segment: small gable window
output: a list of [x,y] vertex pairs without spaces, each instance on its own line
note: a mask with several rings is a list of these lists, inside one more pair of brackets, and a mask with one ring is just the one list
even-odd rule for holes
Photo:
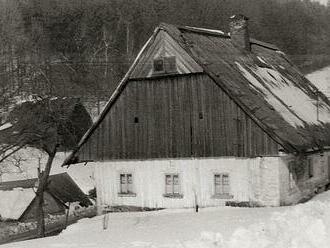
[[162,58],[157,58],[159,59],[154,59],[153,70],[154,68],[154,73],[165,73],[164,59]]
[[176,57],[174,56],[169,56],[167,57],[159,57],[154,59],[153,64],[153,74],[156,75],[163,74],[167,74],[176,73],[177,71],[176,61]]

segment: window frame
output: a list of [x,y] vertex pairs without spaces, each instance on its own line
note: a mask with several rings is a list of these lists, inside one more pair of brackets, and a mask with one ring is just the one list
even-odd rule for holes
[[[153,61],[152,71],[152,75],[164,75],[176,73],[178,73],[176,56],[159,56],[161,57],[154,58]],[[162,61],[163,70],[156,70],[157,65],[156,64],[157,61]],[[173,67],[172,69],[170,68]],[[174,66],[171,66],[172,65]]]
[[[161,74],[166,73],[165,66],[165,62],[164,57],[156,57],[158,58],[154,58],[153,61],[153,74]],[[162,61],[162,65],[163,69],[161,70],[156,70],[157,65],[156,64],[157,61]]]
[[[134,193],[134,186],[133,173],[125,172],[120,172],[119,175],[119,190],[118,195],[121,196],[136,196],[136,193]],[[125,182],[124,184],[122,180],[123,176],[125,180]]]
[[[165,192],[163,195],[164,197],[173,198],[183,198],[182,192],[181,189],[181,178],[180,173],[165,173],[164,176],[165,190],[164,188]],[[170,182],[172,183],[168,184],[168,179],[170,176],[171,181]],[[168,190],[168,185],[170,188],[170,190]],[[177,184],[174,183],[177,182]],[[176,177],[176,182],[175,180]],[[177,188],[176,190],[174,189]]]
[[[214,191],[213,198],[224,198],[228,199],[229,198],[233,198],[233,196],[231,193],[231,184],[230,173],[226,172],[215,172],[217,173],[213,173],[213,179],[212,177],[213,183],[213,189]],[[224,179],[226,176],[226,182],[225,179]]]

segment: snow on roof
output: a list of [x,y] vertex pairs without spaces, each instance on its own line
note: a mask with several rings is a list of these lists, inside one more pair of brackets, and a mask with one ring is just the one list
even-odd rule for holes
[[285,56],[285,53],[283,51],[277,50],[276,49],[276,53],[278,53]]
[[304,126],[305,123],[318,125],[321,121],[325,123],[330,123],[330,107],[321,100],[320,98],[318,103],[312,99],[300,88],[295,85],[294,83],[279,72],[273,69],[260,67],[252,67],[248,68],[253,72],[254,75],[237,62],[235,63],[244,76],[253,86],[256,89],[264,95],[269,104],[274,107],[276,111],[280,113],[284,119],[294,127],[300,126]]
[[310,80],[317,88],[329,98],[330,96],[330,66],[329,66],[327,67],[326,67],[306,75],[306,78]]
[[264,59],[259,56],[257,56],[258,60],[265,64],[267,64]]
[[204,31],[213,33],[218,34],[225,35],[225,33],[223,31],[219,30],[212,29],[202,28],[187,26],[184,27],[198,31]]
[[0,126],[0,131],[7,129],[13,126],[11,123],[7,122],[8,123],[4,123],[4,124]]
[[11,219],[16,220],[20,218],[20,217],[35,197],[35,193],[32,188],[15,188],[12,190],[0,190],[0,216],[5,219]]

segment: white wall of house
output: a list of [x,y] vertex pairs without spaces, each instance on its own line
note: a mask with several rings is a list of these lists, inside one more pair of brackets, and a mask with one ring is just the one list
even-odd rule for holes
[[[280,204],[279,169],[280,157],[244,158],[223,157],[221,158],[215,158],[150,160],[138,161],[139,160],[101,162],[95,163],[95,174],[98,202],[98,206],[101,208],[108,206],[128,205],[155,208],[171,208],[194,207],[197,200],[199,206],[203,207],[208,206],[219,206],[224,205],[226,201],[251,201],[268,206],[276,206]],[[165,195],[165,174],[179,174],[180,193],[180,197],[168,197]],[[215,190],[214,175],[224,173],[229,175],[229,186],[230,190],[229,195],[221,195],[215,196]],[[120,174],[132,174],[132,190],[134,194],[120,194]]]
[[[306,160],[302,164],[301,160],[297,162],[302,171],[298,173],[289,170],[289,163],[297,159],[293,156],[282,156],[279,165],[280,181],[280,185],[281,205],[286,205],[295,204],[299,202],[304,199],[307,199],[318,191],[323,189],[325,185],[329,183],[329,178],[330,152],[323,152],[325,153],[320,153],[308,155]],[[307,160],[310,160],[310,165],[308,166]],[[312,167],[309,169],[308,167]]]

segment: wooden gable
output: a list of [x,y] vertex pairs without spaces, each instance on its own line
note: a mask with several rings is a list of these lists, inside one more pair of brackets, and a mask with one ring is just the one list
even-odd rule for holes
[[101,161],[123,159],[143,159],[168,158],[237,156],[238,157],[252,157],[266,155],[277,155],[279,147],[277,143],[249,118],[229,96],[206,74],[200,73],[196,74],[182,75],[171,77],[162,77],[140,80],[129,80],[125,88],[96,130],[82,146],[77,154],[77,161]]
[[137,63],[130,76],[131,79],[136,78],[149,78],[155,76],[159,76],[160,74],[154,73],[154,60],[161,58],[175,58],[176,66],[176,72],[171,71],[171,74],[186,74],[203,72],[203,69],[192,59],[190,55],[175,42],[173,38],[164,31],[160,29],[153,42],[149,48],[141,54],[141,60]]

